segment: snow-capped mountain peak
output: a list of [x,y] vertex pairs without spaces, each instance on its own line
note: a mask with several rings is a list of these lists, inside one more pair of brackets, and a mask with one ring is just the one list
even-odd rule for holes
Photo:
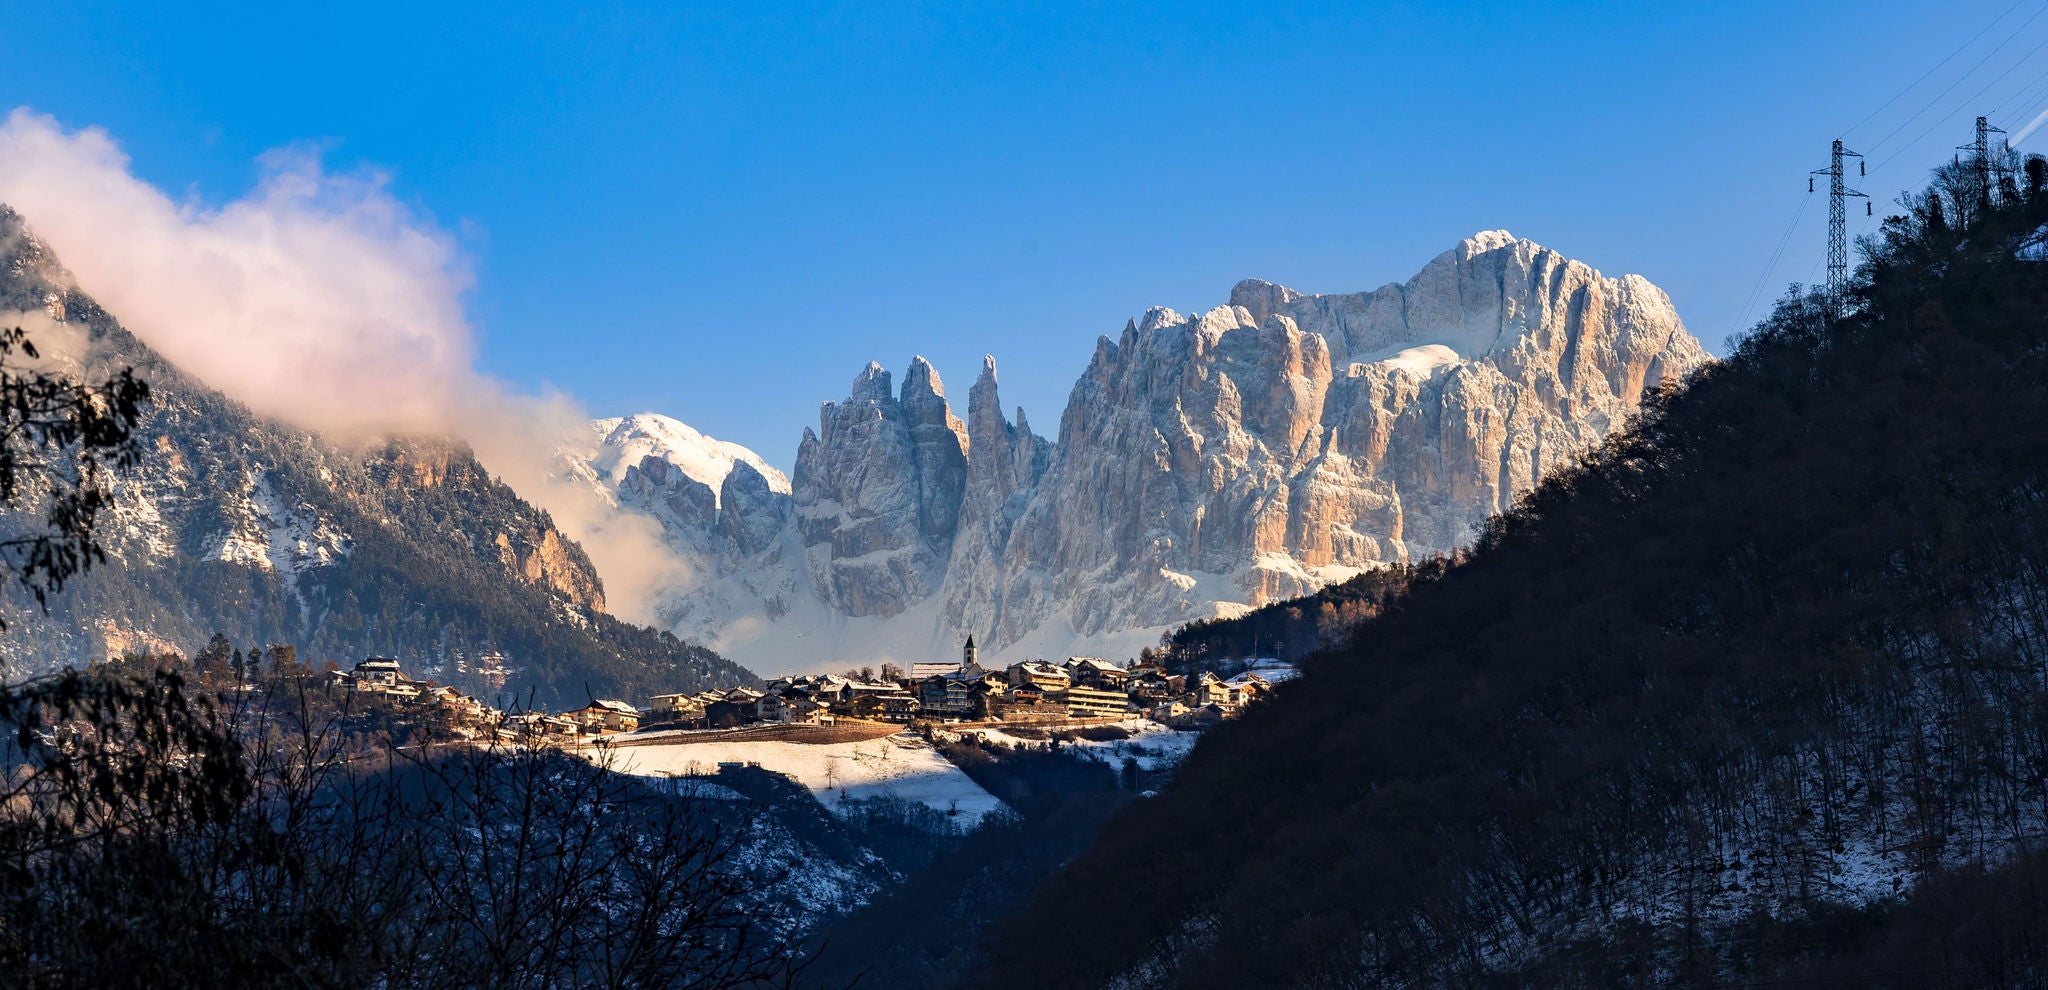
[[[1127,657],[1173,626],[1299,595],[1370,568],[1453,551],[1555,466],[1571,463],[1636,411],[1645,388],[1682,375],[1706,359],[1661,290],[1637,275],[1613,277],[1505,231],[1482,231],[1442,252],[1407,281],[1364,292],[1313,294],[1254,278],[1237,283],[1225,305],[1186,315],[1158,306],[1098,342],[1051,439],[1004,415],[990,358],[956,414],[929,362],[917,357],[900,380],[871,362],[803,435],[790,479],[721,463],[717,478],[623,456],[586,476],[621,507],[653,515],[667,543],[692,566],[657,611],[663,625],[769,670],[945,657],[971,632],[991,659],[1078,652]],[[601,421],[599,432],[630,434],[620,421]]]
[[615,486],[625,478],[627,472],[650,455],[666,461],[687,477],[702,484],[717,493],[737,462],[746,462],[766,480],[771,491],[787,494],[792,490],[788,477],[746,446],[710,437],[680,421],[655,413],[641,413],[635,415],[592,420],[589,433],[594,443],[581,457],[594,471]]

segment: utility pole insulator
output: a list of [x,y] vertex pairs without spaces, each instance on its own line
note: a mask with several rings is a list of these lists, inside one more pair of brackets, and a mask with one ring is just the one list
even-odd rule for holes
[[1830,178],[1826,300],[1827,311],[1830,319],[1840,318],[1845,308],[1848,277],[1848,256],[1846,230],[1845,197],[1868,197],[1863,193],[1846,187],[1844,180],[1844,158],[1851,157],[1862,159],[1862,155],[1844,149],[1842,140],[1836,139],[1832,145],[1830,167],[1814,171],[1810,175],[1825,175]]

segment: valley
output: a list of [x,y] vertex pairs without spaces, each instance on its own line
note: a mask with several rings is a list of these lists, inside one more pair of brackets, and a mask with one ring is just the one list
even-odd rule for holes
[[1751,8],[1596,4],[827,5],[526,3],[188,13],[114,0],[8,11],[10,107],[0,121],[0,987],[604,990],[1718,990],[1722,987],[2043,990],[2048,973],[2048,153],[2048,0]]

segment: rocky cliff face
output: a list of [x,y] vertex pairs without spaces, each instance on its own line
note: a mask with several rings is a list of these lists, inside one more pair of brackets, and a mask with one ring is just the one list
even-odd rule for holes
[[1639,276],[1609,277],[1541,246],[1494,230],[1463,241],[1406,282],[1363,293],[1311,296],[1259,280],[1238,283],[1227,304],[1192,317],[1156,308],[1098,345],[1071,395],[1054,444],[1003,415],[992,358],[969,393],[965,423],[952,414],[935,371],[916,358],[898,395],[886,370],[870,364],[842,402],[824,404],[818,430],[805,432],[789,497],[751,479],[707,516],[704,496],[662,516],[708,577],[677,589],[667,616],[683,632],[769,667],[941,656],[971,632],[993,656],[1084,648],[1133,650],[1168,626],[1303,593],[1371,566],[1454,550],[1548,470],[1586,452],[1636,409],[1644,390],[1707,359],[1660,290]]
[[935,592],[943,578],[959,516],[966,476],[968,442],[964,424],[950,412],[937,374],[923,358],[914,360],[899,398],[892,390],[890,374],[872,363],[854,381],[848,398],[822,407],[819,432],[806,431],[798,451],[792,490],[800,538],[815,594],[836,611],[847,616],[892,616]]

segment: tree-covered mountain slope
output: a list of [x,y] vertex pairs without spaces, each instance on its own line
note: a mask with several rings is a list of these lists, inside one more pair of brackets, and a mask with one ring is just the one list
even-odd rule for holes
[[133,649],[197,650],[216,631],[245,647],[294,643],[301,659],[347,661],[371,654],[400,657],[410,670],[479,691],[538,692],[539,700],[582,702],[589,692],[630,696],[752,681],[754,675],[710,651],[605,614],[602,583],[582,549],[559,531],[549,517],[496,479],[458,442],[417,437],[345,445],[258,416],[165,361],[94,302],[14,213],[0,206],[0,323],[24,326],[42,349],[89,370],[133,366],[154,398],[138,429],[143,463],[120,480],[99,526],[110,557],[51,600],[51,616],[27,618],[35,603],[14,586],[1,593],[0,663],[9,676],[98,659]]
[[987,945],[992,961],[973,982],[985,987],[1524,986],[1704,985],[1820,977],[1872,985],[2027,985],[2048,981],[2048,922],[2035,854],[2048,832],[2048,273],[2036,249],[2048,215],[2039,160],[1988,191],[1954,168],[1872,242],[1845,319],[1829,320],[1818,297],[1793,295],[1724,362],[1699,370],[1579,467],[1554,475],[1492,526],[1469,557],[1410,587],[1270,698],[1203,741],[1162,794],[1129,807]]

